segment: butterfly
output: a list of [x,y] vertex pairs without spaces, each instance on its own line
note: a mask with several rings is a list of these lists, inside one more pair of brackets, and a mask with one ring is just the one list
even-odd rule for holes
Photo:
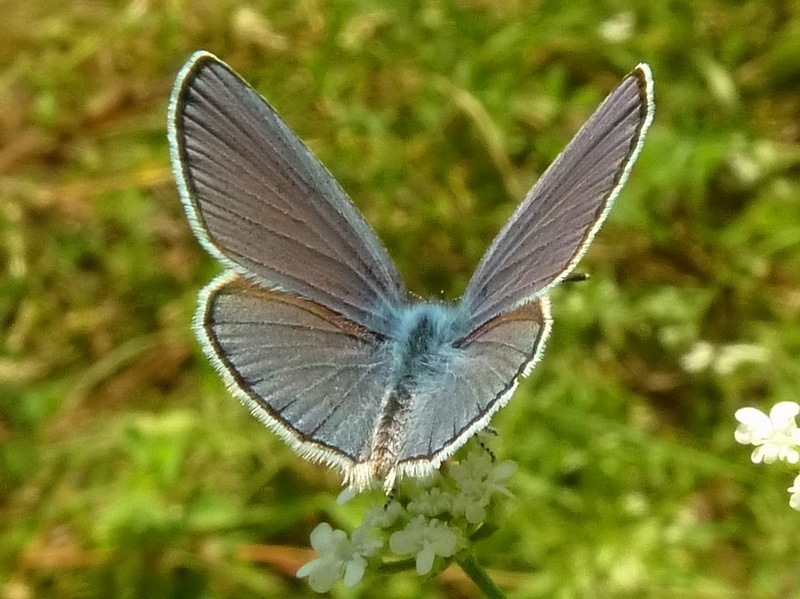
[[255,89],[212,54],[201,51],[191,56],[178,75],[168,109],[168,133],[172,168],[189,223],[200,242],[226,269],[201,291],[193,327],[205,353],[232,392],[301,456],[339,469],[346,484],[359,491],[380,480],[389,491],[400,476],[423,477],[433,472],[508,402],[520,380],[539,362],[552,325],[548,292],[571,273],[606,218],[641,149],[654,110],[652,74],[647,64],[639,64],[606,98],[525,197],[484,254],[458,303],[411,300],[385,248],[337,182]]

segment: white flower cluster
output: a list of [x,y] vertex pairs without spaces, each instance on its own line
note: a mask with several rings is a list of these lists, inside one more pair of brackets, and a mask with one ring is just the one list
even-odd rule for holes
[[743,365],[748,364],[759,364],[769,361],[769,353],[767,349],[759,345],[743,343],[714,345],[707,341],[698,341],[680,360],[681,367],[687,372],[694,373],[710,370],[719,375],[726,375],[733,372]]
[[426,483],[410,481],[406,499],[394,499],[387,504],[382,502],[367,509],[361,524],[349,537],[345,531],[334,529],[327,523],[321,523],[311,532],[310,541],[318,557],[302,566],[297,573],[297,577],[307,577],[312,590],[322,593],[330,590],[339,578],[348,587],[353,587],[362,579],[368,564],[397,564],[400,558],[412,558],[417,574],[421,576],[431,572],[438,558],[450,558],[466,546],[469,536],[486,521],[495,494],[511,495],[502,483],[516,471],[516,465],[509,461],[495,463],[486,452],[477,450],[468,454],[465,459],[448,467],[446,474],[438,473]]
[[[773,406],[768,415],[755,408],[747,407],[737,410],[735,417],[740,423],[735,432],[735,440],[742,444],[755,446],[750,459],[755,463],[764,463],[769,464],[780,461],[793,465],[800,463],[800,431],[796,422],[796,417],[800,411],[800,405],[794,402],[780,402]],[[800,474],[789,489],[790,495],[790,507],[800,511]]]

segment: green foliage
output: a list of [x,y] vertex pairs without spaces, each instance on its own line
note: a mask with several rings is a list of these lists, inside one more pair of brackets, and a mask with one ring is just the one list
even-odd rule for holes
[[[604,229],[580,268],[592,275],[587,283],[565,285],[554,294],[555,330],[544,360],[493,423],[501,431],[493,449],[521,466],[509,485],[517,497],[503,527],[479,545],[480,560],[511,597],[794,597],[800,515],[788,508],[789,474],[755,467],[733,439],[735,408],[797,399],[800,380],[800,14],[796,3],[716,0],[626,3],[489,1],[347,2],[50,2],[33,0],[0,5],[4,39],[0,52],[0,597],[280,597],[313,595],[293,574],[308,558],[308,534],[322,518],[346,527],[358,521],[358,506],[335,506],[336,476],[297,458],[230,397],[199,351],[189,328],[196,292],[218,269],[188,230],[168,165],[164,115],[170,87],[180,65],[196,48],[214,51],[257,87],[328,166],[380,234],[413,292],[457,298],[483,251],[523,194],[614,84],[639,61],[650,62],[655,76],[656,116],[645,148]],[[366,578],[353,597],[478,596],[466,578],[447,572],[430,582],[408,574]],[[682,360],[701,339],[716,347],[745,342],[765,348],[770,360],[730,369],[687,369]]]

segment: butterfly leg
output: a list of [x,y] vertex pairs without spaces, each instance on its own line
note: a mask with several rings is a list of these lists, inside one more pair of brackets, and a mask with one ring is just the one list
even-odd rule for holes
[[[492,462],[496,462],[496,455],[493,451],[483,439],[479,436],[475,438],[479,445],[490,457]],[[488,425],[481,433],[488,435],[497,436],[498,434],[497,429]]]
[[390,490],[387,494],[386,499],[383,506],[384,511],[387,511],[392,503],[393,503],[395,499],[396,487],[396,483]]

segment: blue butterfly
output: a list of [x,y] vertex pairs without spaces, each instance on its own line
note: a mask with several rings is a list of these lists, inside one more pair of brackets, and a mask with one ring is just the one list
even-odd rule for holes
[[609,95],[525,197],[483,256],[461,299],[455,304],[411,301],[390,258],[368,223],[330,174],[281,119],[271,106],[226,64],[207,52],[196,52],[180,71],[170,100],[168,123],[172,168],[189,221],[202,246],[227,269],[201,291],[194,328],[206,354],[234,394],[302,456],[338,468],[347,483],[359,491],[380,479],[388,490],[400,476],[422,477],[432,472],[490,420],[511,397],[519,381],[540,359],[551,328],[548,291],[570,274],[608,214],[635,161],[653,117],[652,75],[647,64],[639,64]]

